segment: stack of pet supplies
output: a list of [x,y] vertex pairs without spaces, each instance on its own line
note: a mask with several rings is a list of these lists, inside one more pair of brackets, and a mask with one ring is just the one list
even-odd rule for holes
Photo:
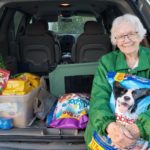
[[38,92],[38,89],[40,85],[40,77],[37,76],[29,73],[25,73],[17,75],[13,78],[10,78],[10,72],[4,69],[0,69],[0,128],[3,129],[8,129],[14,127],[12,126],[19,127],[26,127],[28,124],[33,118],[33,101]]
[[40,77],[37,76],[29,73],[25,73],[17,75],[13,78],[9,78],[10,74],[10,72],[6,70],[1,69],[0,72],[1,75],[0,78],[1,83],[0,81],[1,86],[0,91],[1,91],[1,95],[24,95],[28,93],[39,86],[40,84]]

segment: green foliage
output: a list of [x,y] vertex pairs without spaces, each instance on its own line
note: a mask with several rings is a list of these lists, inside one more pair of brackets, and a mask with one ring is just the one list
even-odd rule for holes
[[6,69],[6,68],[2,55],[0,55],[0,68]]
[[75,34],[79,34],[83,32],[84,24],[86,21],[91,20],[95,20],[95,18],[93,17],[77,16],[73,16],[71,19],[71,21],[69,17],[68,22],[66,18],[66,21],[65,21],[60,18],[59,17],[58,22],[52,23],[51,30],[56,32],[56,33]]

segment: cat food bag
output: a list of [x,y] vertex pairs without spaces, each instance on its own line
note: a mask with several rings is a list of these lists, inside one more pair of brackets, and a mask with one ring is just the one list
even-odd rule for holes
[[88,116],[87,116],[89,108],[89,96],[88,94],[74,93],[69,93],[64,95],[59,98],[55,109],[54,112],[53,117],[49,123],[48,127],[59,128],[68,128],[83,129],[85,128],[88,121]]
[[[133,75],[123,73],[109,72],[107,76],[108,81],[112,88],[112,93],[110,99],[110,107],[115,115],[116,117],[116,122],[120,124],[122,126],[128,126],[128,127],[135,122],[139,115],[147,110],[150,104],[150,80],[145,78],[140,77]],[[94,150],[95,146],[99,147],[96,149],[102,149],[115,150],[115,149],[111,144],[111,139],[107,136],[101,136],[96,132],[95,132],[91,141],[89,145],[90,148]],[[141,138],[137,139],[136,143],[132,145],[128,148],[128,150],[137,149],[135,148],[142,149],[148,149],[150,144],[149,143],[149,142]]]

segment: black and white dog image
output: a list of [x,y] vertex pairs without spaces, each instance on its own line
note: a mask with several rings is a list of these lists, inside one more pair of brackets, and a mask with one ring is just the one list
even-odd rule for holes
[[[140,101],[144,98],[150,95],[150,89],[146,88],[134,89],[125,89],[125,88],[121,86],[119,82],[114,82],[113,91],[115,99],[115,107],[116,121],[121,124],[124,125],[130,124],[134,123],[138,116],[138,114],[136,112],[137,106]],[[140,150],[147,150],[148,148],[148,142],[143,140],[144,139],[141,139],[137,140],[137,142],[138,144],[140,140]],[[133,150],[137,146],[135,143]]]
[[136,111],[137,105],[142,99],[150,95],[150,89],[148,88],[132,89],[125,89],[125,88],[121,86],[119,82],[114,82],[113,91],[116,102],[115,103],[116,107],[115,109],[116,113],[126,113],[132,115]]

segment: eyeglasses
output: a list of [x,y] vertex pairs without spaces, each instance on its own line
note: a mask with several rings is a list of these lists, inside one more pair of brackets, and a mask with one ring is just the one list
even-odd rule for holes
[[122,35],[115,37],[116,40],[122,42],[125,40],[125,37],[128,37],[128,39],[132,40],[136,38],[138,33],[139,32],[131,32],[125,35]]

